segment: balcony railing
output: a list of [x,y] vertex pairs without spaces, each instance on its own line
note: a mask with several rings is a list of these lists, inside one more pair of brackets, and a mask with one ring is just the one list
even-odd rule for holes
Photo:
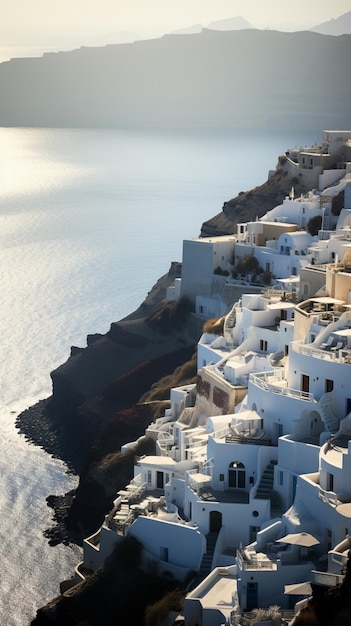
[[274,370],[273,372],[251,373],[249,376],[249,382],[266,391],[300,400],[312,402],[314,398],[312,393],[302,391],[275,384],[271,381],[275,379],[278,381],[287,382],[283,377],[283,372],[280,370]]
[[341,583],[344,579],[344,575],[337,574],[330,572],[324,572],[312,570],[312,580],[314,584],[322,586],[326,588],[330,587],[334,587],[336,585]]
[[241,570],[277,570],[278,565],[277,562],[277,558],[265,558],[260,555],[254,555],[257,553],[249,553],[248,555],[246,549],[239,549],[236,553],[237,562]]
[[321,348],[317,348],[310,344],[304,344],[300,341],[295,341],[290,344],[292,350],[297,353],[302,354],[327,361],[351,364],[351,350],[348,348],[340,347],[336,346],[329,349]]

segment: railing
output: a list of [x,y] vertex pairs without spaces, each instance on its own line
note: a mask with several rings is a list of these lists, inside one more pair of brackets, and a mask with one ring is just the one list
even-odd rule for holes
[[193,460],[197,459],[198,461],[201,459],[206,458],[207,454],[207,445],[203,445],[198,447],[197,447],[190,451],[191,460]]
[[337,360],[337,351],[331,351],[320,348],[313,347],[312,345],[307,345],[300,342],[302,341],[295,341],[290,344],[292,351],[309,356],[311,356],[329,361],[333,361]]
[[326,588],[330,587],[334,587],[335,585],[340,583],[344,580],[344,576],[342,575],[329,572],[323,572],[312,570],[313,584],[320,585]]
[[174,436],[167,433],[161,431],[158,436],[157,442],[161,449],[167,449],[167,447],[174,445]]
[[227,434],[228,434],[229,430],[228,426],[224,428],[220,429],[209,434],[209,436],[213,438],[214,439],[224,439]]
[[239,434],[231,433],[225,436],[225,443],[239,443],[245,445],[256,445],[271,446],[273,442],[269,439],[268,439],[263,436],[261,438],[257,437],[251,437],[244,434]]
[[333,349],[329,350],[319,348],[301,343],[301,341],[295,341],[290,344],[292,350],[298,353],[333,362],[339,362],[349,364],[351,363],[351,350],[346,348]]
[[277,378],[277,380],[284,380],[282,371],[279,376],[275,372],[266,372],[253,374],[252,372],[249,376],[249,382],[262,389],[276,394],[310,402],[314,400],[313,394],[311,393],[286,387],[284,387],[268,382],[268,377],[272,378],[273,377]]
[[338,500],[337,496],[334,492],[328,491],[323,490],[320,486],[318,492],[318,498],[322,500],[324,503],[328,504],[333,507],[336,508],[338,504]]
[[239,549],[236,553],[236,557],[238,565],[240,566],[241,570],[277,570],[277,558],[258,558],[253,555],[256,553],[250,553],[250,556],[246,556],[245,549]]

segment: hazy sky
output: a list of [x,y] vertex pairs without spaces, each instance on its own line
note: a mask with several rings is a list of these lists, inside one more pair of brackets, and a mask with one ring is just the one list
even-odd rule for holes
[[120,31],[129,31],[144,36],[156,36],[198,23],[207,26],[211,21],[238,16],[244,17],[256,28],[275,28],[283,30],[301,30],[339,16],[351,9],[350,0],[296,0],[289,2],[278,0],[59,0],[4,0],[1,9],[0,33],[3,45],[31,43],[58,38],[82,39],[96,35],[116,33]]

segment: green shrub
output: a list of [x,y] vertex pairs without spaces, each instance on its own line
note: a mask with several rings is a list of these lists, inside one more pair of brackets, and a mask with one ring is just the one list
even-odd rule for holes
[[316,215],[309,220],[307,224],[307,232],[309,232],[312,236],[317,235],[319,230],[321,229],[322,223],[322,218],[320,215]]
[[147,606],[145,613],[145,626],[158,626],[159,622],[165,619],[170,611],[180,612],[183,608],[184,594],[180,589],[175,589],[167,594],[154,604]]

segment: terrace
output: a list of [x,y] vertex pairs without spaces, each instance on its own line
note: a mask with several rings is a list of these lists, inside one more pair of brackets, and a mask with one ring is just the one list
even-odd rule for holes
[[316,347],[312,344],[304,344],[302,339],[291,343],[291,350],[295,352],[330,362],[331,361],[340,363],[351,364],[351,348],[344,347],[346,343],[342,336],[347,334],[351,337],[351,328],[347,331],[338,331],[338,337],[331,335],[329,340],[325,343],[320,345],[320,347]]
[[313,394],[311,393],[298,390],[287,387],[287,381],[284,377],[284,372],[280,369],[275,369],[275,370],[268,372],[257,373],[249,375],[249,382],[257,387],[269,392],[300,400],[304,400],[309,402],[313,402]]

